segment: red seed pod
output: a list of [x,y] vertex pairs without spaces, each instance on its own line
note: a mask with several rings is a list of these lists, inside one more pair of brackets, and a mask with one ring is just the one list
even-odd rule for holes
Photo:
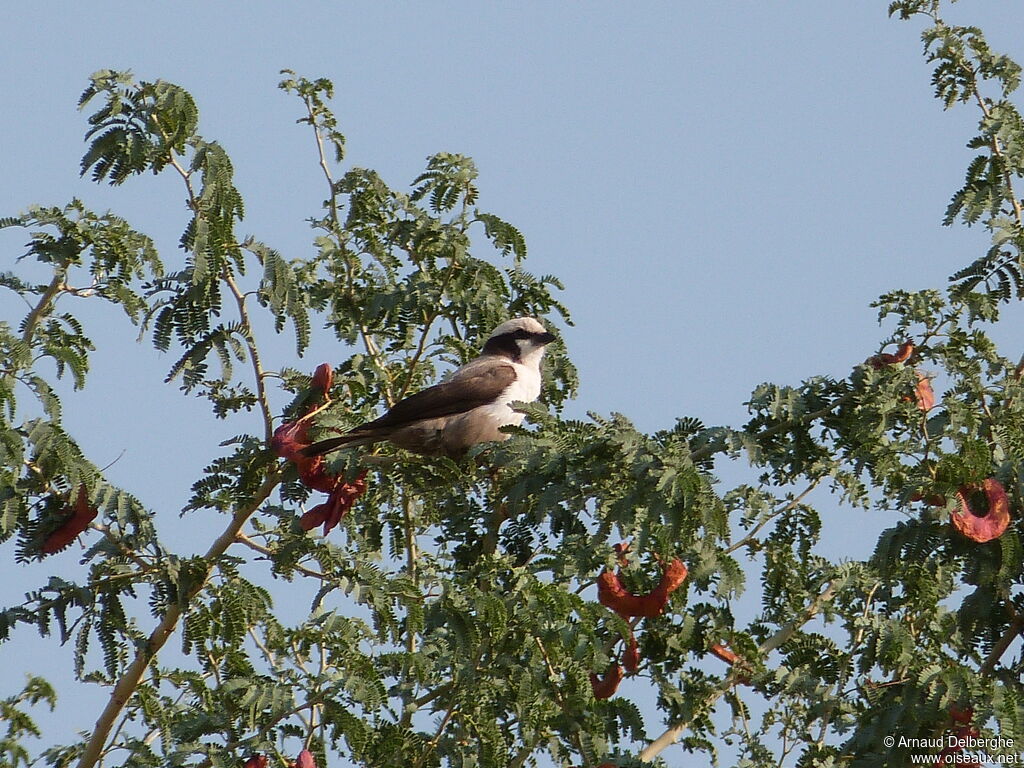
[[622,665],[629,674],[635,674],[638,670],[641,659],[640,649],[635,636],[631,635],[623,654],[622,659]]
[[301,516],[298,523],[303,530],[308,531],[323,523],[325,535],[340,522],[352,507],[357,499],[365,492],[367,486],[365,480],[366,470],[363,470],[352,483],[344,483],[339,476],[331,476],[335,483],[326,502],[318,505]]
[[884,353],[871,357],[866,362],[875,368],[879,369],[885,366],[904,362],[909,358],[915,349],[915,345],[910,341],[906,341],[900,345],[895,354],[888,353]]
[[[994,478],[987,478],[981,486],[962,486],[957,492],[959,508],[952,513],[951,522],[960,533],[971,540],[981,543],[993,540],[1001,536],[1007,529],[1010,523],[1009,502],[1008,497],[1001,483]],[[983,502],[977,497],[981,493],[985,494]]]
[[310,444],[307,434],[309,423],[300,419],[296,421],[283,423],[275,431],[271,441],[271,448],[277,456],[296,462],[300,457],[299,451]]
[[[937,764],[941,766],[948,765],[961,765],[970,768],[981,768],[982,764],[976,761],[966,759],[962,754],[964,750],[960,743],[968,739],[977,739],[980,735],[980,731],[967,724],[962,724],[953,729],[953,738],[947,739],[947,745],[939,752]],[[954,722],[965,722],[954,717],[954,710],[961,716],[969,714],[967,723],[974,713],[971,708],[961,711],[951,706],[950,715]]]
[[918,382],[915,388],[915,400],[918,408],[923,412],[927,413],[935,404],[935,395],[929,379],[924,373],[919,370],[917,372]]
[[329,363],[321,363],[315,370],[311,383],[311,387],[325,393],[329,391],[333,383],[333,369]]
[[607,699],[614,695],[623,677],[623,668],[617,663],[613,663],[606,672],[603,678],[593,673],[590,674],[590,680],[595,698],[600,700]]
[[731,665],[735,664],[739,658],[733,651],[718,643],[710,645],[709,652],[717,658]]
[[244,763],[243,768],[267,768],[268,763],[267,756],[260,754],[249,757]]
[[684,582],[688,572],[687,567],[676,557],[665,569],[658,585],[648,594],[639,596],[631,593],[622,584],[620,576],[609,571],[602,572],[598,578],[598,601],[613,610],[624,618],[640,617],[652,618],[661,614],[672,592]]
[[974,713],[973,708],[969,706],[962,709],[954,705],[949,707],[949,716],[953,722],[964,725],[968,724],[972,721]]
[[48,535],[41,546],[40,551],[45,554],[53,554],[62,550],[73,542],[80,535],[85,531],[98,514],[98,509],[88,505],[88,491],[84,484],[79,486],[74,508],[67,507],[63,510],[67,515],[62,524]]
[[329,494],[328,499],[302,515],[299,521],[300,527],[307,531],[323,523],[325,535],[336,526],[366,489],[365,477],[367,472],[363,470],[352,483],[345,483],[341,476],[332,474],[327,471],[325,459],[321,456],[307,457],[302,455],[301,450],[310,444],[308,436],[308,422],[305,418],[292,422],[287,422],[278,427],[271,441],[271,448],[277,455],[294,463],[298,471],[300,481],[308,488]]
[[293,768],[317,768],[312,753],[307,750],[301,750],[296,761],[293,765]]

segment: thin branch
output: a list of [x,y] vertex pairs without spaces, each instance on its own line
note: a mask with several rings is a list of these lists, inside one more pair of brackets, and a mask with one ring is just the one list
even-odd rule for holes
[[[540,637],[534,636],[534,641],[541,652],[544,659],[552,689],[557,703],[569,722],[573,722],[575,718],[571,712],[563,696],[558,683],[558,678],[546,649]],[[578,732],[572,732],[572,737],[581,757],[585,760],[585,751],[582,741]]]
[[800,494],[784,505],[771,513],[763,520],[754,527],[748,534],[725,550],[725,554],[729,554],[741,548],[752,541],[757,534],[769,523],[780,515],[792,510],[820,483],[821,479],[817,478]]
[[89,527],[102,533],[118,550],[123,555],[131,560],[143,570],[138,575],[152,572],[155,566],[138,555],[123,542],[119,537],[115,536],[108,526],[100,523],[92,522]]
[[407,393],[413,380],[416,366],[425,350],[427,339],[434,323],[441,314],[441,302],[448,285],[457,268],[457,263],[453,260],[449,264],[441,283],[438,295],[438,303],[436,311],[426,319],[415,353],[408,363],[406,379],[401,390],[395,400],[401,400]]
[[392,379],[383,361],[381,352],[365,323],[360,319],[357,326],[367,352],[367,353],[382,376],[383,395],[386,407],[390,409],[397,401],[391,389]]
[[[254,550],[270,557],[274,557],[274,552],[270,549],[260,544],[248,536],[243,532],[240,531],[236,537],[236,541]],[[291,569],[304,575],[326,581],[332,581],[326,574],[306,567],[299,564],[292,564]]]
[[264,656],[275,672],[280,673],[281,666],[276,655],[260,638],[253,627],[249,625],[247,632],[254,643]]
[[447,710],[436,730],[434,735],[428,743],[424,751],[415,762],[413,768],[420,768],[429,755],[435,750],[445,729],[453,716],[457,711],[457,706],[454,702]]
[[443,684],[412,702],[417,709],[451,691],[454,687],[454,683],[450,682]]
[[814,601],[796,618],[789,622],[758,648],[762,657],[776,650],[790,640],[795,633],[804,625],[816,616],[836,595],[838,589],[834,582],[830,582],[826,589],[816,597]]
[[1024,614],[1016,614],[1006,630],[990,651],[979,669],[979,673],[984,676],[990,676],[994,671],[996,665],[1012,643],[1024,630]]
[[[258,400],[264,420],[265,438],[268,444],[273,435],[272,413],[270,408],[265,385],[265,374],[253,335],[253,327],[248,314],[244,295],[237,286],[231,273],[226,270],[222,277],[235,299],[238,307],[240,319],[245,330],[244,337],[254,370]],[[195,216],[199,215],[200,207],[191,178],[192,173],[184,168],[173,151],[168,151],[168,162],[182,178],[188,194],[188,204]],[[166,143],[168,137],[157,119],[157,127]]]
[[[198,199],[196,196],[191,180],[191,172],[184,169],[173,152],[170,152],[168,156],[170,165],[178,172],[186,186],[189,199],[189,207],[194,214],[198,214],[199,208]],[[157,119],[156,123],[159,129],[159,122]],[[160,132],[163,134],[162,127]]]
[[314,131],[319,159],[319,164],[329,185],[330,193],[329,199],[331,220],[336,230],[340,228],[337,203],[337,192],[326,154],[323,138],[316,120],[316,112],[310,98],[307,94],[303,99],[310,119],[310,124]]
[[268,398],[265,382],[265,373],[261,360],[258,347],[255,342],[252,325],[244,297],[231,274],[226,269],[222,278],[235,298],[239,314],[244,330],[244,338],[249,354],[253,369],[257,391],[257,397],[264,420],[265,432],[265,438],[268,444],[273,436],[273,417]]
[[[994,156],[1001,160],[1003,180],[1009,194],[1009,198],[1018,227],[1024,229],[1024,211],[1013,187],[1012,178],[998,135],[992,134],[990,146]],[[972,92],[978,105],[986,119],[991,119],[991,113],[982,96],[978,87],[976,70],[968,64],[973,76],[972,85]]]
[[[78,768],[93,768],[100,756],[114,723],[136,691],[149,664],[162,648],[175,630],[182,614],[180,603],[174,602],[168,609],[143,646],[138,650],[134,659],[115,686],[110,698],[100,715],[78,763]],[[237,535],[248,519],[270,495],[280,482],[280,474],[275,472],[266,478],[248,505],[236,511],[227,527],[213,543],[204,556],[206,571],[189,592],[185,601],[186,605],[199,593],[212,573],[214,564],[237,539]]]
[[[726,676],[718,687],[706,695],[704,699],[694,710],[694,715],[688,719],[675,723],[646,747],[639,755],[641,761],[650,761],[668,747],[676,743],[695,717],[709,709],[737,682],[742,673],[734,668]],[[759,647],[759,653],[764,656],[784,645],[799,629],[821,611],[835,596],[838,590],[835,584],[830,582],[824,591],[818,595],[804,611],[796,618],[782,627]]]
[[41,319],[48,313],[57,294],[63,289],[66,275],[63,270],[57,269],[49,285],[41,295],[39,300],[26,318],[21,341],[29,347],[36,328]]
[[[418,588],[419,584],[418,569],[417,565],[418,557],[418,550],[416,536],[416,523],[412,510],[412,503],[407,493],[403,492],[402,497],[403,521],[405,540],[407,569],[409,577]],[[416,633],[409,629],[406,640],[406,651],[411,654],[417,652],[417,642]]]

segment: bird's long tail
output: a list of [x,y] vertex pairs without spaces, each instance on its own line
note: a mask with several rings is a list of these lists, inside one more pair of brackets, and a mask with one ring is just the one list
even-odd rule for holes
[[298,451],[302,456],[309,457],[320,456],[338,449],[346,447],[353,447],[374,442],[378,439],[370,436],[350,433],[336,437],[323,440],[312,444]]

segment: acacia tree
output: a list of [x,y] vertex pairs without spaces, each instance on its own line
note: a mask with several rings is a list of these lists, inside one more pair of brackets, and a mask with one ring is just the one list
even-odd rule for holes
[[[310,255],[290,260],[238,229],[244,208],[225,149],[198,134],[198,108],[183,87],[106,70],[93,75],[80,103],[91,110],[82,172],[117,186],[146,171],[178,175],[188,200],[180,253],[162,263],[151,240],[113,213],[97,214],[77,200],[1,221],[31,231],[26,254],[51,276],[42,285],[11,272],[0,279],[31,306],[18,326],[1,325],[0,531],[12,560],[77,557],[66,545],[83,542],[79,579],[52,578],[0,614],[0,636],[33,630],[64,647],[76,679],[109,689],[108,703],[82,738],[51,733],[41,759],[50,765],[241,765],[482,766],[660,764],[668,747],[718,755],[725,743],[739,765],[895,765],[920,750],[884,740],[974,734],[1024,742],[1019,636],[1024,627],[1021,461],[1024,457],[1024,366],[1000,354],[988,333],[1004,304],[1024,294],[1024,214],[1015,186],[1024,172],[1024,121],[1010,101],[1021,68],[989,49],[980,30],[943,23],[938,0],[901,0],[890,13],[929,20],[924,39],[938,99],[979,109],[978,152],[944,219],[980,225],[992,234],[992,248],[953,277],[949,289],[887,293],[876,304],[887,331],[878,352],[846,378],[811,377],[797,386],[761,385],[750,396],[750,421],[739,427],[706,427],[691,416],[648,436],[617,415],[569,422],[556,414],[575,388],[575,372],[559,345],[552,348],[541,403],[522,406],[533,426],[459,461],[418,457],[384,447],[311,463],[295,452],[305,442],[360,423],[476,353],[486,332],[510,315],[570,318],[553,294],[559,281],[526,273],[524,238],[512,225],[477,208],[476,170],[465,156],[436,154],[407,193],[391,188],[374,171],[343,167],[344,139],[328,106],[332,84],[287,73],[280,87],[297,97],[328,191]],[[147,503],[112,485],[65,430],[53,377],[86,383],[93,340],[61,300],[70,295],[118,305],[158,349],[177,355],[167,378],[243,431],[213,452],[183,512],[219,512],[223,530],[195,554],[173,552],[160,533],[182,521],[156,518]],[[875,506],[893,520],[867,561],[832,561],[817,546],[823,523],[814,499],[855,509]],[[32,764],[33,706],[52,704],[57,692],[34,675],[4,701],[0,761]],[[294,368],[315,327],[340,341],[338,361]],[[739,456],[756,467],[751,482],[724,490],[711,473]],[[297,352],[274,360],[260,336],[291,326]],[[760,585],[760,609],[743,616],[734,600],[749,582]],[[308,599],[309,613],[291,624],[273,604]],[[644,722],[636,702],[655,700],[664,722]]]

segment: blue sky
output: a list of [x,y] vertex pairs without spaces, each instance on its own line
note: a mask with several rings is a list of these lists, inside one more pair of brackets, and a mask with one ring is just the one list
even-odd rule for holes
[[[695,416],[709,423],[741,423],[748,392],[761,382],[793,383],[815,374],[843,376],[885,337],[867,304],[885,290],[935,287],[988,246],[984,232],[940,227],[942,213],[972,154],[964,146],[977,118],[967,107],[945,113],[933,98],[918,36],[922,26],[886,19],[886,2],[539,3],[187,2],[168,4],[111,2],[22,4],[0,29],[5,120],[0,121],[0,216],[17,213],[31,203],[61,204],[77,195],[93,208],[113,208],[155,238],[169,261],[186,218],[180,189],[171,177],[137,179],[114,191],[77,178],[85,122],[74,106],[91,71],[130,67],[141,79],[170,79],[191,90],[201,109],[201,132],[225,145],[234,161],[248,216],[239,229],[294,257],[309,253],[311,234],[304,220],[318,212],[324,186],[297,102],[276,89],[282,67],[335,80],[337,117],[348,140],[348,163],[377,169],[395,188],[408,184],[437,150],[470,154],[480,168],[481,207],[514,222],[527,236],[530,272],[560,276],[576,325],[565,334],[583,383],[569,414],[622,412],[647,432],[671,425],[677,416]],[[92,329],[99,342],[92,387],[68,405],[68,422],[101,464],[123,457],[109,473],[169,516],[177,514],[192,478],[213,454],[186,447],[224,437],[201,405],[157,384],[172,360],[119,341],[134,338],[125,323],[97,313]],[[950,18],[984,27],[995,47],[1020,57],[1024,23],[1013,0],[973,1],[953,5]],[[0,665],[0,697],[12,690],[32,657],[31,644],[13,644],[0,651],[16,662]],[[0,589],[4,604],[14,601],[47,569],[73,567],[73,554],[62,565],[26,569]],[[318,344],[304,362],[289,359],[287,341],[278,348],[278,363],[310,368],[337,355],[328,343]],[[0,232],[0,269],[20,255],[24,232]],[[21,311],[9,297],[0,298],[0,317],[9,319]],[[838,531],[860,532],[860,521],[836,521]],[[868,552],[874,539],[861,534],[852,547]],[[125,380],[126,354],[139,381]],[[89,726],[92,715],[77,713],[76,728]],[[109,392],[120,387],[119,407],[112,407]],[[136,397],[152,406],[125,408]]]

